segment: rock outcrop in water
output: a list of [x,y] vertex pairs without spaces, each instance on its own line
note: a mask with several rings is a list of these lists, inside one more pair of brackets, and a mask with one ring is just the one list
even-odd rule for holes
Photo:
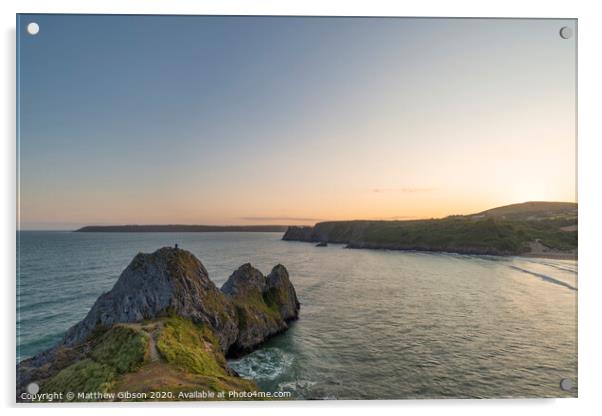
[[60,344],[20,363],[17,367],[17,401],[24,401],[21,395],[29,383],[37,382],[45,392],[78,390],[113,391],[127,381],[129,391],[151,391],[156,388],[177,390],[174,384],[192,389],[206,388],[210,390],[257,390],[255,383],[238,378],[228,367],[224,358],[227,353],[239,355],[255,348],[270,337],[287,329],[289,321],[297,319],[300,305],[286,268],[278,264],[267,277],[247,263],[234,272],[220,290],[215,286],[201,262],[191,253],[185,250],[166,247],[149,254],[138,254],[122,273],[113,288],[99,297],[84,319],[69,329]]
[[247,263],[234,272],[222,287],[222,291],[227,295],[236,309],[239,324],[238,329],[238,336],[230,351],[235,354],[249,351],[266,339],[287,329],[287,321],[297,319],[300,306],[294,288],[291,283],[286,268],[281,265],[275,266],[267,278],[258,270]]
[[210,326],[217,336],[224,351],[236,340],[238,332],[234,307],[209,278],[207,271],[198,259],[191,253],[185,250],[166,247],[149,254],[139,253],[122,273],[112,289],[99,297],[85,318],[69,330],[65,336],[65,344],[74,345],[84,340],[99,326],[107,327],[117,323],[137,322],[146,319],[152,319],[171,314],[190,319],[196,323]]

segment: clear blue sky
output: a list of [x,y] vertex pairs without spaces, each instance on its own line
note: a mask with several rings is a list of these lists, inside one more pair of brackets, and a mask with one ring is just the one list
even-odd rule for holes
[[[86,224],[163,223],[228,224],[273,223],[311,223],[323,219],[427,217],[469,212],[526,200],[575,200],[575,38],[564,40],[557,34],[561,26],[576,27],[573,20],[504,20],[149,16],[19,15],[20,228],[72,228]],[[29,36],[24,27],[33,20],[41,25],[39,35]]]

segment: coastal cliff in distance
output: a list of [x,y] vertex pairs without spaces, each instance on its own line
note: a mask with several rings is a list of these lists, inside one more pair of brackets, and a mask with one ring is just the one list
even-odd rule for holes
[[312,227],[289,227],[283,236],[283,240],[292,241],[319,242],[345,244],[349,248],[361,248],[447,252],[463,254],[501,255],[526,255],[563,258],[577,258],[577,235],[578,207],[576,203],[554,202],[525,202],[496,208],[470,215],[459,215],[438,219],[395,221],[369,221],[365,220],[321,222]]
[[174,224],[172,225],[131,225],[85,226],[74,231],[77,232],[281,232],[286,231],[287,226],[281,225],[232,225],[226,226],[204,225],[194,225]]
[[215,392],[256,392],[258,388],[254,381],[240,378],[227,364],[225,356],[238,356],[252,350],[269,338],[286,330],[289,322],[298,318],[300,305],[286,268],[279,264],[266,276],[249,264],[244,264],[230,276],[220,290],[215,286],[201,262],[190,251],[165,247],[150,254],[139,253],[122,273],[112,289],[99,297],[84,319],[69,329],[58,345],[17,364],[17,401],[24,401],[27,386],[34,382],[40,386],[40,393],[83,393],[66,400],[85,401],[100,398],[84,396],[86,392],[108,394],[125,391],[145,394],[158,391],[170,393],[157,399],[173,400],[200,399],[187,393],[202,391]]

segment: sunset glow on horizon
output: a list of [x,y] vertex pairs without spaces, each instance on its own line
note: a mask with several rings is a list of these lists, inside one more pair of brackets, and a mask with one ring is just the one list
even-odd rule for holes
[[85,225],[132,224],[205,224],[209,225],[312,224],[324,220],[437,218],[455,214],[470,214],[499,206],[529,201],[576,201],[576,40],[559,37],[560,26],[576,27],[574,20],[313,18],[145,16],[126,22],[127,16],[21,16],[20,27],[35,19],[41,27],[39,35],[19,38],[19,229],[73,229]]

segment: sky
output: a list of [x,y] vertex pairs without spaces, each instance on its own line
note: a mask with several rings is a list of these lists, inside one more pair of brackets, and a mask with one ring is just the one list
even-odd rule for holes
[[[576,36],[565,40],[558,35],[563,25],[576,29],[575,20],[560,20],[160,16],[22,15],[18,17],[18,97],[19,229],[71,229],[90,224],[307,224],[325,220],[430,218],[472,213],[506,204],[537,200],[576,201]],[[38,22],[41,31],[33,37],[25,31],[29,22]]]

